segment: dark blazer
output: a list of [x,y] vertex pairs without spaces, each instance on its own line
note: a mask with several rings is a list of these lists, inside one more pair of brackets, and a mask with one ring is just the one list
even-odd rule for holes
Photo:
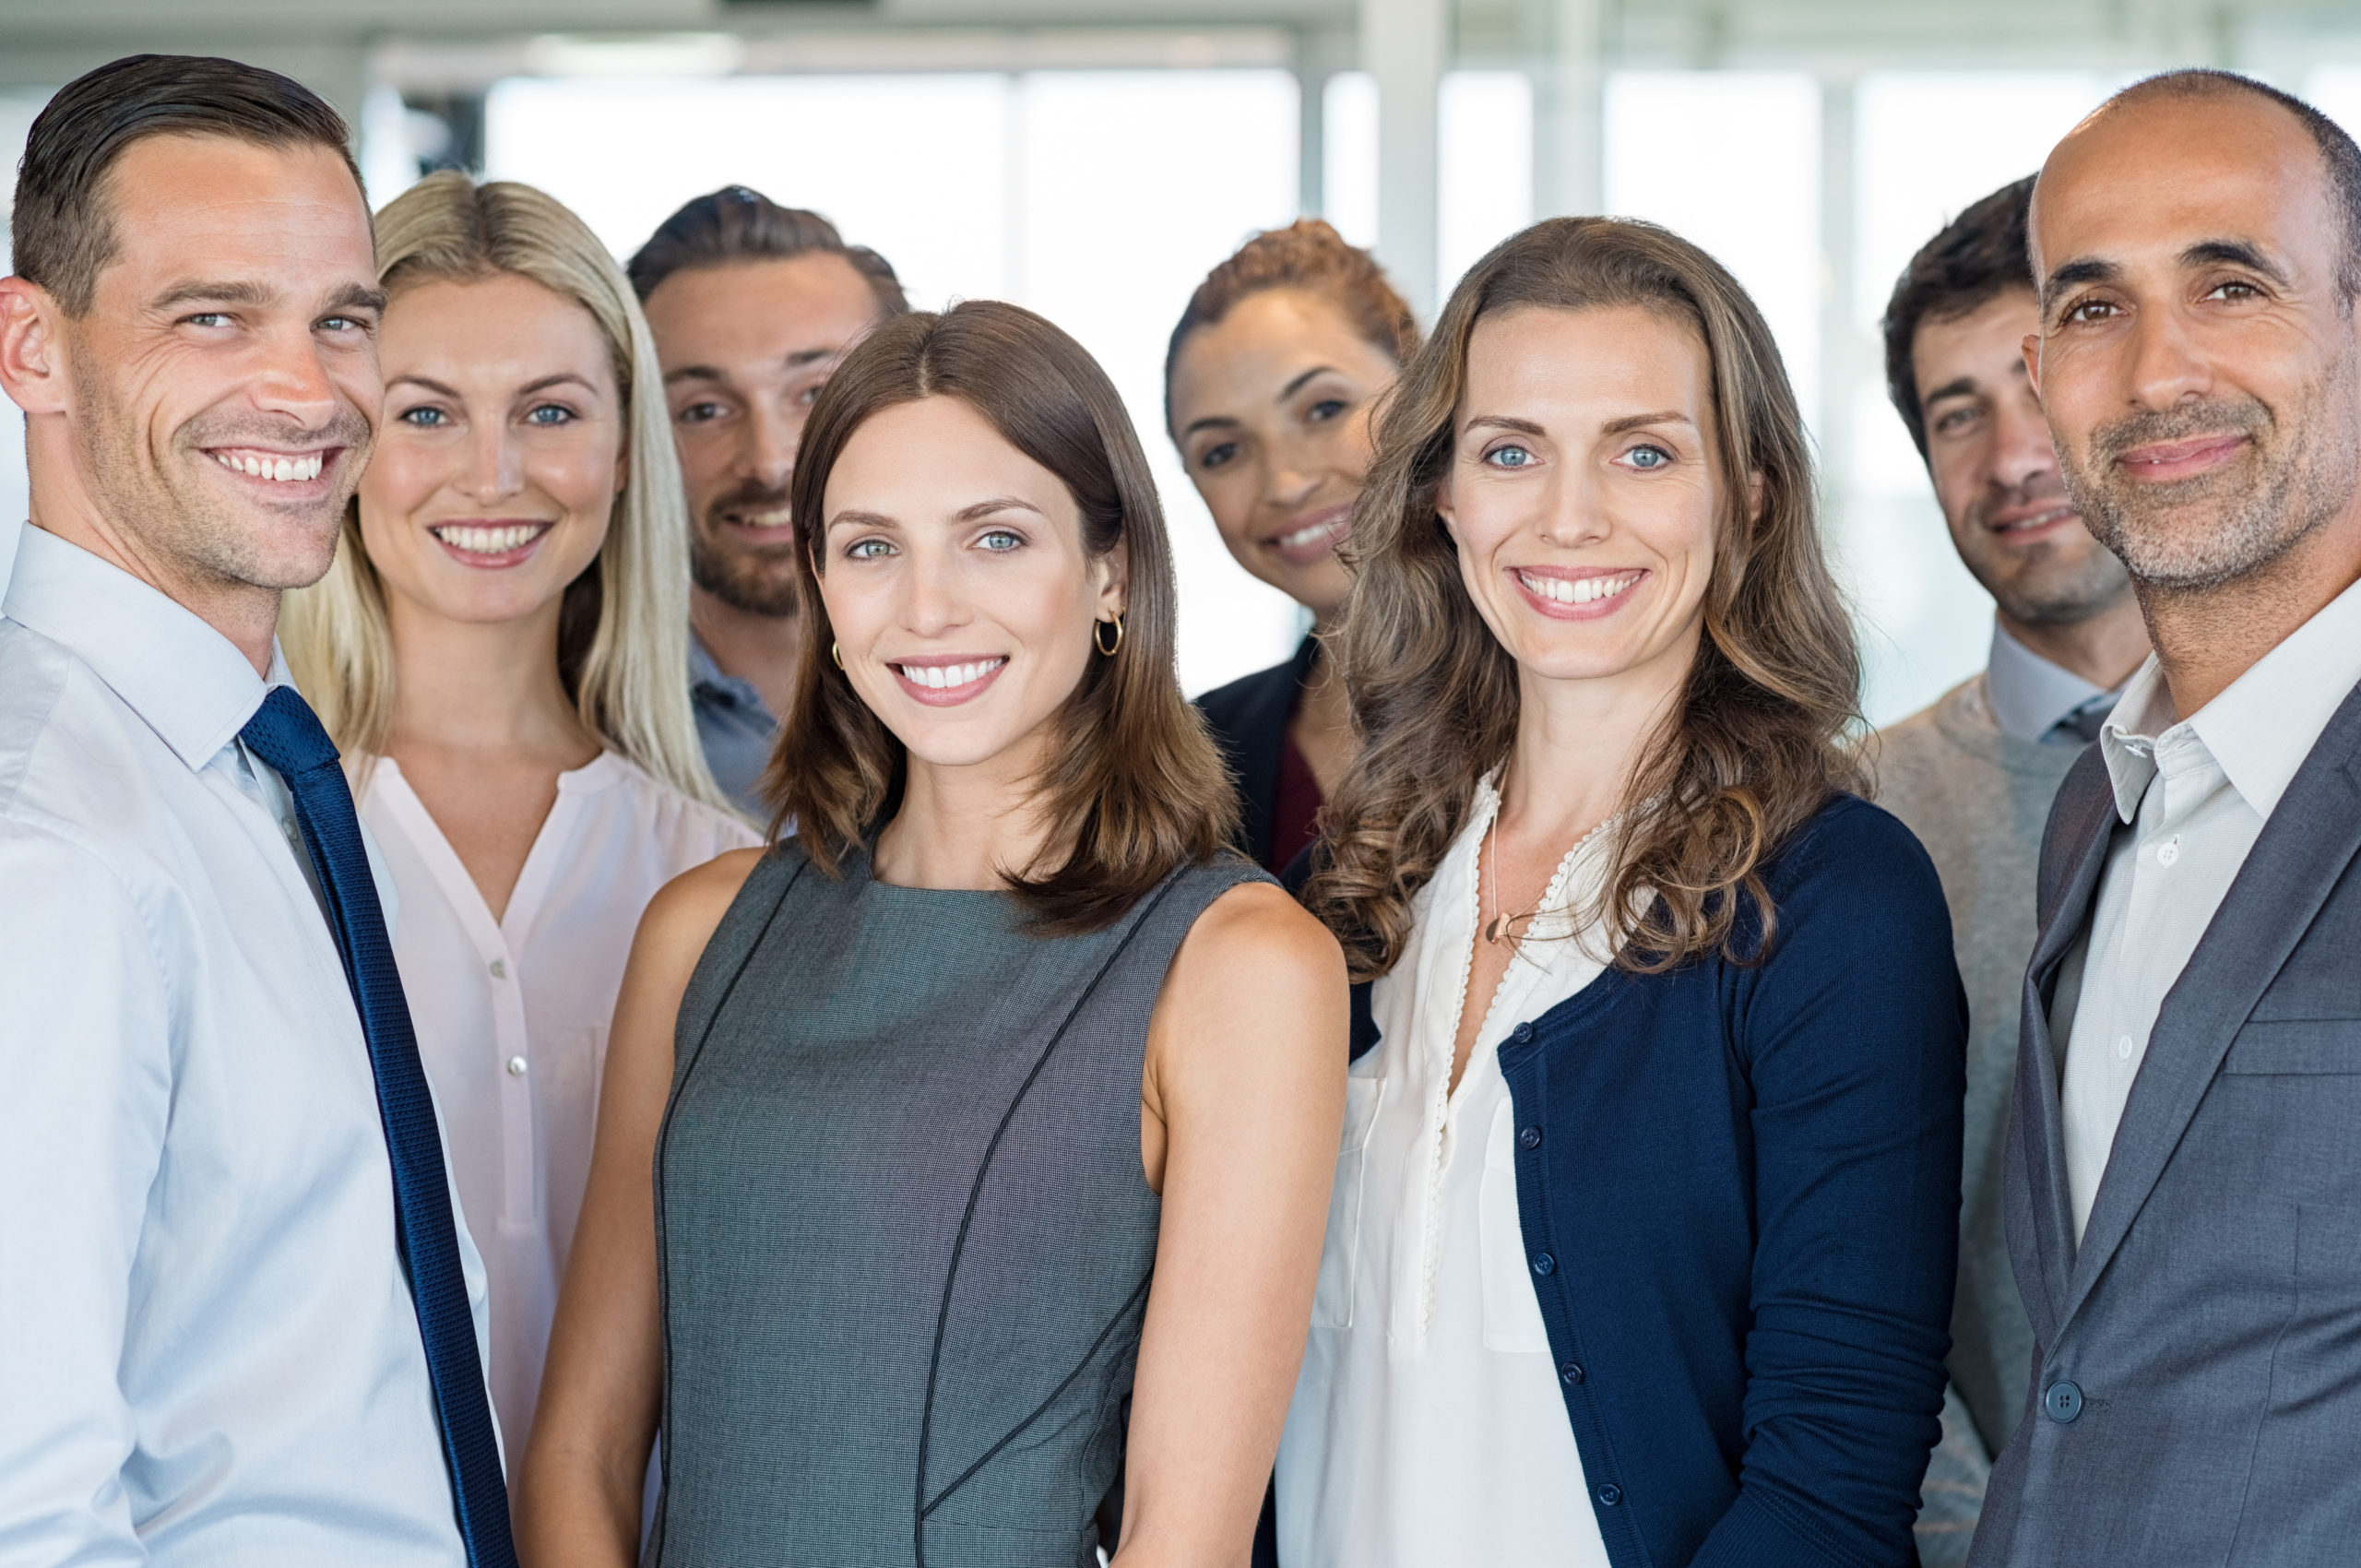
[[1257,864],[1266,863],[1270,854],[1286,729],[1318,654],[1317,640],[1308,635],[1289,660],[1205,693],[1195,700],[1237,784],[1241,812],[1240,849]]
[[[1917,839],[1884,811],[1845,795],[1830,802],[1763,870],[1777,931],[1768,958],[1750,966],[1713,956],[1654,976],[1611,968],[1579,993],[1495,1042],[1518,1123],[1516,1185],[1523,1238],[1593,1506],[1613,1568],[1911,1564],[1919,1482],[1939,1432],[1956,1260],[1966,1015],[1942,889]],[[1377,1043],[1364,986],[1355,988],[1354,1056]],[[1750,952],[1762,928],[1750,906],[1739,939]]]
[[2283,796],[2160,1011],[2078,1250],[2073,1241],[2064,1159],[2058,1052],[2049,1020],[2063,961],[2086,940],[2102,872],[2121,824],[2099,749],[2087,750],[2064,782],[2050,816],[2038,880],[2042,932],[2029,965],[2007,1167],[2010,1253],[2037,1343],[2028,1410],[1993,1472],[1971,1562],[1978,1568],[2223,1563],[2275,1568],[2355,1561],[2361,1540],[2361,689],[2347,695]]

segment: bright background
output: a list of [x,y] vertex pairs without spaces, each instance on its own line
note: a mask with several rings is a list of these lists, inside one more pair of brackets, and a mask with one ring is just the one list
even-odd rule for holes
[[[892,259],[922,308],[970,297],[1010,297],[1059,320],[1103,361],[1129,405],[1161,484],[1181,581],[1181,678],[1192,693],[1277,660],[1301,632],[1300,612],[1230,563],[1162,434],[1161,371],[1167,334],[1195,282],[1249,233],[1316,209],[1359,244],[1380,240],[1381,98],[1373,77],[1349,67],[1317,75],[1273,65],[710,73],[709,66],[616,73],[611,53],[578,69],[546,39],[539,54],[481,86],[478,161],[483,174],[540,184],[575,208],[621,257],[684,198],[734,181],[821,212]],[[2131,72],[1979,68],[1858,72],[1840,80],[1807,69],[1613,69],[1598,80],[1598,185],[1606,210],[1666,222],[1721,257],[1757,298],[1779,339],[1822,458],[1828,542],[1863,632],[1873,722],[1909,713],[1982,664],[1990,604],[1953,556],[1916,454],[1884,398],[1875,326],[1892,282],[1913,250],[1965,204],[2034,169],[2057,137]],[[1465,68],[1442,73],[1434,99],[1433,274],[1439,289],[1537,212],[1537,77],[1528,69]],[[355,113],[373,201],[380,205],[416,176],[439,125],[381,84]],[[25,505],[18,416],[0,404],[0,575]],[[2361,125],[2361,65],[2321,65],[2282,83]],[[0,147],[13,154],[43,93],[0,94]]]

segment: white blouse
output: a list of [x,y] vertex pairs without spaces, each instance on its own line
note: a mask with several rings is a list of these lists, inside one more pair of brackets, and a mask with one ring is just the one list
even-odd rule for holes
[[1448,1082],[1479,922],[1477,858],[1500,802],[1489,779],[1479,784],[1466,826],[1413,905],[1414,928],[1399,962],[1371,988],[1380,1043],[1355,1064],[1306,1357],[1277,1457],[1278,1544],[1283,1568],[1433,1568],[1436,1564],[1603,1568],[1608,1563],[1527,1265],[1518,1218],[1512,1100],[1494,1050],[1516,1022],[1533,1019],[1585,987],[1604,968],[1595,941],[1577,939],[1569,909],[1583,903],[1605,870],[1606,833],[1569,850],[1494,996],[1458,1088]]
[[395,955],[443,1124],[466,1222],[488,1268],[491,1288],[490,1387],[512,1465],[528,1438],[557,1293],[585,1191],[608,1030],[630,945],[644,908],[668,880],[726,851],[759,842],[755,832],[733,817],[691,800],[611,751],[558,778],[558,795],[535,840],[501,920],[496,922],[466,869],[392,758],[379,759],[359,805],[398,888],[401,913]]

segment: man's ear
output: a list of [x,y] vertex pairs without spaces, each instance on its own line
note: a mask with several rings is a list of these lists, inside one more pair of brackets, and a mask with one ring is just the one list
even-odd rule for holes
[[2040,333],[2026,334],[2021,343],[2021,351],[2027,374],[2029,386],[2038,404],[2041,397],[2040,379],[2041,369],[2040,355],[2042,339]]
[[64,314],[47,290],[18,276],[0,279],[0,388],[28,415],[66,412],[72,399],[64,333],[65,327]]

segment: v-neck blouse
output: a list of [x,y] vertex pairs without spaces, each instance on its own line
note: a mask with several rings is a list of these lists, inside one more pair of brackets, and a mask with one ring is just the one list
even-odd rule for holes
[[462,862],[392,758],[380,758],[361,794],[360,814],[377,840],[400,897],[395,954],[445,1134],[466,1223],[487,1265],[491,1286],[490,1384],[508,1454],[520,1456],[529,1432],[557,1294],[585,1189],[609,1026],[631,943],[645,906],[668,880],[726,851],[759,842],[745,824],[682,794],[611,751],[558,777],[558,794],[535,839],[501,920],[496,921]]

